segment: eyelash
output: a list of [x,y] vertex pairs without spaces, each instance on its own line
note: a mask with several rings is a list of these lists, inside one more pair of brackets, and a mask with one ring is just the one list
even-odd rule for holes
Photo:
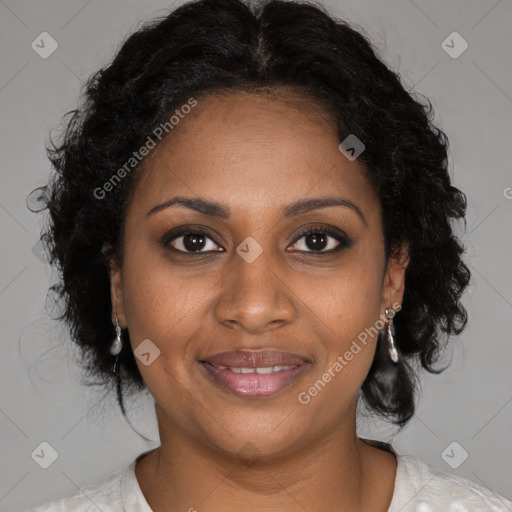
[[[297,251],[300,253],[310,254],[317,256],[336,253],[341,250],[352,247],[354,242],[347,236],[335,230],[323,227],[318,227],[312,226],[300,233],[292,244],[293,246],[302,238],[311,234],[322,234],[330,236],[340,243],[337,247],[328,251],[323,250],[321,251]],[[213,252],[224,252],[222,251],[184,251],[172,247],[171,242],[181,237],[192,234],[203,235],[213,241],[217,246],[222,246],[209,232],[199,229],[193,228],[184,228],[165,235],[163,241],[164,246],[180,254],[184,254],[196,256],[207,254]]]

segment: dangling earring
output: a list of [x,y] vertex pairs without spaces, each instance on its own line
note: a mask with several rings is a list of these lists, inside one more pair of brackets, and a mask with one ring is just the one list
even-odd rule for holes
[[395,346],[394,339],[394,327],[392,323],[392,319],[394,315],[393,311],[387,308],[386,307],[385,313],[387,321],[386,324],[386,335],[388,346],[388,350],[391,360],[395,363],[399,362],[399,357],[398,352]]
[[118,319],[116,316],[116,325],[115,329],[116,333],[116,337],[113,342],[111,346],[110,351],[111,355],[115,355],[116,359],[112,370],[115,375],[116,372],[116,367],[118,358],[118,354],[121,352],[123,344],[122,342],[121,333],[121,329],[119,325]]

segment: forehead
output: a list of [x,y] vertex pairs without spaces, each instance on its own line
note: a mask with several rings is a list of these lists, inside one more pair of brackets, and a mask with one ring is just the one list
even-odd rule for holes
[[132,203],[132,209],[148,211],[155,203],[166,201],[171,195],[201,196],[233,204],[233,210],[256,212],[256,209],[266,210],[292,202],[301,197],[325,195],[345,195],[354,201],[375,203],[377,199],[365,175],[364,165],[356,160],[351,162],[340,152],[336,118],[316,101],[295,93],[285,92],[264,95],[242,92],[198,96],[196,106],[183,116],[167,137],[146,157],[138,171],[139,177]]

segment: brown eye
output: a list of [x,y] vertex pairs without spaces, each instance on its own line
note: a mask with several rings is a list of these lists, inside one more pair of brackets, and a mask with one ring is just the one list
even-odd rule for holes
[[329,243],[329,236],[322,233],[313,233],[304,236],[305,244],[308,249],[315,250],[324,250]]
[[301,252],[306,252],[322,254],[331,254],[345,248],[350,248],[354,242],[341,232],[340,233],[324,228],[311,228],[301,234],[297,240],[293,244],[292,248]]
[[223,251],[211,237],[206,232],[199,230],[188,229],[178,232],[174,232],[172,236],[166,235],[164,242],[163,242],[166,247],[170,246],[177,251],[185,253],[195,253],[218,252]]

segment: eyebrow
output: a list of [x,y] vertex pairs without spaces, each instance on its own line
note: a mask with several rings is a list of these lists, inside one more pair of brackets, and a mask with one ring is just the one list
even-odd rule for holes
[[[190,197],[176,196],[163,203],[152,208],[147,212],[146,217],[173,206],[183,206],[191,209],[203,214],[224,219],[229,219],[231,214],[231,209],[226,205],[210,200],[198,197]],[[346,199],[335,197],[321,197],[319,198],[313,198],[301,199],[287,206],[283,210],[283,218],[290,218],[320,208],[335,206],[343,206],[352,209],[359,217],[366,227],[367,221],[361,210],[352,202]]]

